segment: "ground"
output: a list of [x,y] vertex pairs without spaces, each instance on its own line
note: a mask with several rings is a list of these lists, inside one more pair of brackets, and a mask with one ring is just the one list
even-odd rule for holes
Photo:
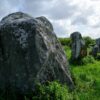
[[[95,60],[94,63],[89,63],[85,65],[70,65],[70,68],[72,75],[73,78],[76,86],[76,88],[72,94],[73,98],[76,100],[100,100],[100,59],[99,61]],[[64,47],[64,48],[67,58],[70,59],[71,53],[71,51],[69,47],[65,46]]]

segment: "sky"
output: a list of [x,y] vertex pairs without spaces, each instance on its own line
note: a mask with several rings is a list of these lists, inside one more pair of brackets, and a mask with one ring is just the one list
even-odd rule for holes
[[10,13],[21,11],[22,12],[27,13],[32,16],[35,17],[44,16],[50,20],[53,25],[54,29],[55,32],[58,37],[69,37],[71,33],[75,32],[76,31],[80,32],[82,35],[83,36],[90,36],[92,38],[99,38],[100,36],[100,0],[0,0],[0,19],[1,19]]

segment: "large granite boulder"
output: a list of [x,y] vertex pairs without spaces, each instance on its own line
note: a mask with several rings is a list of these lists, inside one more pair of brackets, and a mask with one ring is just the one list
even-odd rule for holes
[[0,91],[5,91],[10,92],[8,91],[13,91],[24,94],[31,93],[28,91],[33,91],[35,87],[35,82],[39,82],[44,83],[48,81],[58,80],[59,81],[62,83],[68,84],[68,85],[71,89],[73,86],[73,84],[69,70],[69,66],[64,52],[53,30],[52,24],[44,17],[33,18],[26,14],[19,12],[11,14],[4,18],[2,20],[0,23]]
[[80,60],[82,58],[87,55],[87,50],[86,49],[85,42],[82,38],[81,33],[77,32],[73,32],[75,33],[72,33],[70,37],[71,37],[72,43],[72,50],[71,59],[72,61],[76,60]]

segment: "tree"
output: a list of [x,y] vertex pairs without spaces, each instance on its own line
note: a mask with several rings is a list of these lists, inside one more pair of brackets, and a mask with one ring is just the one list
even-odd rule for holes
[[88,49],[90,45],[94,45],[95,44],[95,40],[87,36],[88,37],[83,37],[84,41],[85,39],[86,46]]

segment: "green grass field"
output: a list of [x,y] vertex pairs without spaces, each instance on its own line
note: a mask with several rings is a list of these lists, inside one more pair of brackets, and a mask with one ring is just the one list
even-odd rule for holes
[[[70,68],[72,75],[73,76],[76,88],[72,94],[74,99],[77,100],[100,100],[100,61],[96,61],[96,59],[94,63],[89,63],[86,65],[70,65]],[[69,47],[65,46],[64,47],[64,48],[67,58],[70,59],[71,53],[71,51]]]

